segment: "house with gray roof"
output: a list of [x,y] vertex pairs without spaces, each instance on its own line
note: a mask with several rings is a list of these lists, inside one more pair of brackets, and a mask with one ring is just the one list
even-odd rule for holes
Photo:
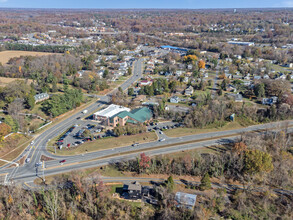
[[34,96],[35,102],[36,103],[49,99],[49,95],[46,93],[42,93],[38,94]]

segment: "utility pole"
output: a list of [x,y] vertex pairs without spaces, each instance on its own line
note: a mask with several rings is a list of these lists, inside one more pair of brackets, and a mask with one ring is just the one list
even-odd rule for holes
[[44,160],[42,165],[43,171],[43,182],[45,182],[44,169],[45,171],[45,162]]

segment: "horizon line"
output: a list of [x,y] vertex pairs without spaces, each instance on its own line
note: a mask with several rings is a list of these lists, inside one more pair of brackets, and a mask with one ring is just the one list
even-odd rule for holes
[[67,8],[63,7],[59,8],[52,8],[26,7],[0,7],[0,10],[5,9],[23,9],[46,10],[91,10],[224,10],[239,9],[237,10],[246,9],[293,9],[293,6],[285,6],[275,7],[271,6],[273,7],[239,7],[241,8],[236,7],[216,8]]

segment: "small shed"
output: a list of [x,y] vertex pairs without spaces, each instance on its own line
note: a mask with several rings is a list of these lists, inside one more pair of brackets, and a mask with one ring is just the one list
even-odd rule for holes
[[177,207],[182,207],[190,209],[192,209],[195,205],[197,197],[198,196],[194,194],[190,194],[181,192],[177,192],[175,196],[175,199],[178,204],[177,203]]

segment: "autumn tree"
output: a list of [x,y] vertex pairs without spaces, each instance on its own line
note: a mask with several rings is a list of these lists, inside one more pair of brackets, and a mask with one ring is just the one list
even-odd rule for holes
[[151,161],[150,157],[145,155],[145,153],[141,153],[143,154],[140,154],[139,167],[141,171],[145,170],[150,167],[150,159]]
[[197,62],[198,58],[196,55],[188,55],[183,57],[183,62],[186,63],[195,63],[196,60]]
[[249,150],[245,152],[245,159],[244,157],[245,163],[245,171],[250,174],[254,174],[262,172],[269,172],[273,169],[272,158],[270,154],[259,150]]
[[8,124],[4,123],[1,123],[0,126],[0,137],[5,136],[11,132],[11,128]]
[[205,62],[203,60],[199,60],[201,61],[198,61],[198,68],[201,69],[205,69]]
[[243,142],[238,142],[234,144],[232,148],[232,152],[234,152],[238,154],[239,154],[247,150],[247,145]]

